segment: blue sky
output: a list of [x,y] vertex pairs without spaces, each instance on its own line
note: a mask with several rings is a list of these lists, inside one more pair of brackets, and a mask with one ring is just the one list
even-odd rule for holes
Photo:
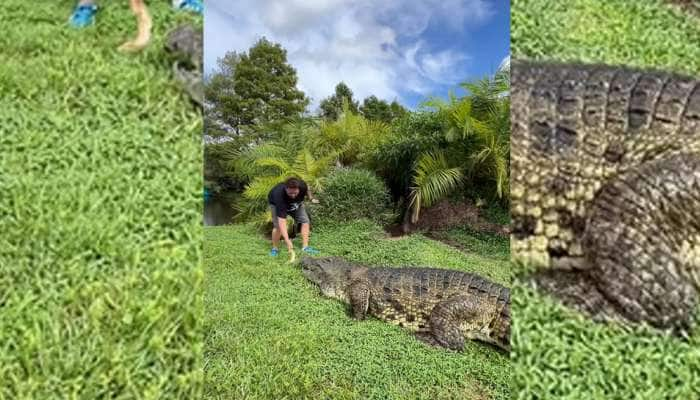
[[509,54],[509,1],[499,0],[208,0],[205,9],[205,71],[210,72],[216,68],[216,60],[229,51],[245,52],[262,36],[282,45],[288,52],[288,61],[297,71],[299,78],[298,87],[313,99],[309,110],[315,112],[321,99],[332,94],[337,83],[344,80],[359,101],[372,94],[389,101],[395,99],[411,109],[430,96],[446,97],[448,89],[457,89],[460,82],[493,73]]

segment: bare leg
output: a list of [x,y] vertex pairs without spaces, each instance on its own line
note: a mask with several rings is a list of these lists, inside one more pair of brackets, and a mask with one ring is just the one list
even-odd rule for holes
[[279,248],[279,243],[281,235],[279,228],[273,228],[272,235],[272,247],[275,248]]
[[302,244],[303,248],[307,247],[309,242],[310,224],[308,223],[303,223],[301,228],[302,238]]

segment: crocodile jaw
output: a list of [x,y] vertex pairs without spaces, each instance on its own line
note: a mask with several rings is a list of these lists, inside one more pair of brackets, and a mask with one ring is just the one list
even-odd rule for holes
[[328,259],[321,258],[316,259],[304,257],[302,261],[302,274],[310,281],[318,286],[322,294],[327,297],[337,299],[347,303],[350,303],[346,293],[346,288],[348,285],[348,269],[343,265],[335,265]]

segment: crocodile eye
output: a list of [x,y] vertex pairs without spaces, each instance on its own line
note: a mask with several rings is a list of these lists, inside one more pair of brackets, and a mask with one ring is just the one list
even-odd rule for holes
[[516,239],[524,239],[531,236],[535,234],[536,221],[535,217],[528,215],[526,216],[518,216],[514,217],[513,221],[512,232]]

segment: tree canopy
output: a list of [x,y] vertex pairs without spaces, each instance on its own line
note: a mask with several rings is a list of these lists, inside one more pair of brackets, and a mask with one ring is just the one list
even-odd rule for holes
[[324,99],[320,103],[320,116],[327,120],[337,120],[342,112],[344,102],[347,102],[350,111],[354,113],[358,113],[358,102],[353,99],[353,91],[343,82],[341,82],[336,85],[334,94]]
[[295,69],[287,63],[286,50],[262,37],[246,54],[229,53],[219,61],[219,70],[208,79],[206,91],[208,106],[208,119],[210,123],[217,122],[231,128],[237,135],[242,127],[258,125],[300,117],[309,103],[309,99],[296,87],[298,78]]

